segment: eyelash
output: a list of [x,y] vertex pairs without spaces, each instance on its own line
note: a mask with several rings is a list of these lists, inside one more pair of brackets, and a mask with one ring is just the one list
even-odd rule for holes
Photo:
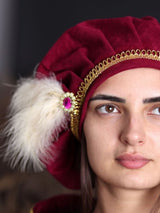
[[119,113],[120,111],[117,106],[116,106],[113,104],[105,104],[103,105],[97,106],[96,109],[100,114],[108,114],[115,113]]

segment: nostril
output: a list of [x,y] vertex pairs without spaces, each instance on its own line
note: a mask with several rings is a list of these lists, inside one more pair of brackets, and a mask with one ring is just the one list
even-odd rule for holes
[[125,144],[126,145],[130,145],[134,146],[137,145],[141,145],[145,143],[145,138],[144,134],[143,136],[140,134],[135,134],[137,133],[133,134],[129,134],[122,132],[124,133],[120,135],[120,139],[121,143]]
[[142,144],[145,142],[141,140],[137,143]]

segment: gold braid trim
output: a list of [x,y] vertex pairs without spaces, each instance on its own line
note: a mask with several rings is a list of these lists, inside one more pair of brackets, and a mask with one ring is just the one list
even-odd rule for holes
[[76,96],[75,106],[72,112],[71,113],[71,129],[72,133],[76,136],[77,139],[79,139],[79,124],[81,112],[81,110],[87,91],[96,78],[107,69],[112,66],[124,61],[128,60],[141,58],[155,60],[160,61],[160,51],[150,50],[140,50],[138,49],[134,50],[135,49],[131,50],[124,51],[111,57],[104,60],[94,67],[84,79],[80,86]]

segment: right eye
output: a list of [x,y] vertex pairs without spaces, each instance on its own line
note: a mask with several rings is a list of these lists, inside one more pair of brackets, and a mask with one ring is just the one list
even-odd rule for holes
[[119,113],[118,107],[112,104],[107,104],[103,105],[96,107],[96,109],[99,113],[103,114],[118,113]]

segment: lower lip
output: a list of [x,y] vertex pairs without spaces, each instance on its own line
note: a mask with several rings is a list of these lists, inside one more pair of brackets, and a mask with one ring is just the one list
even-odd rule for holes
[[129,169],[138,169],[144,167],[148,162],[149,164],[149,160],[145,159],[138,159],[130,160],[126,159],[128,160],[122,159],[118,159],[118,163],[122,166]]

